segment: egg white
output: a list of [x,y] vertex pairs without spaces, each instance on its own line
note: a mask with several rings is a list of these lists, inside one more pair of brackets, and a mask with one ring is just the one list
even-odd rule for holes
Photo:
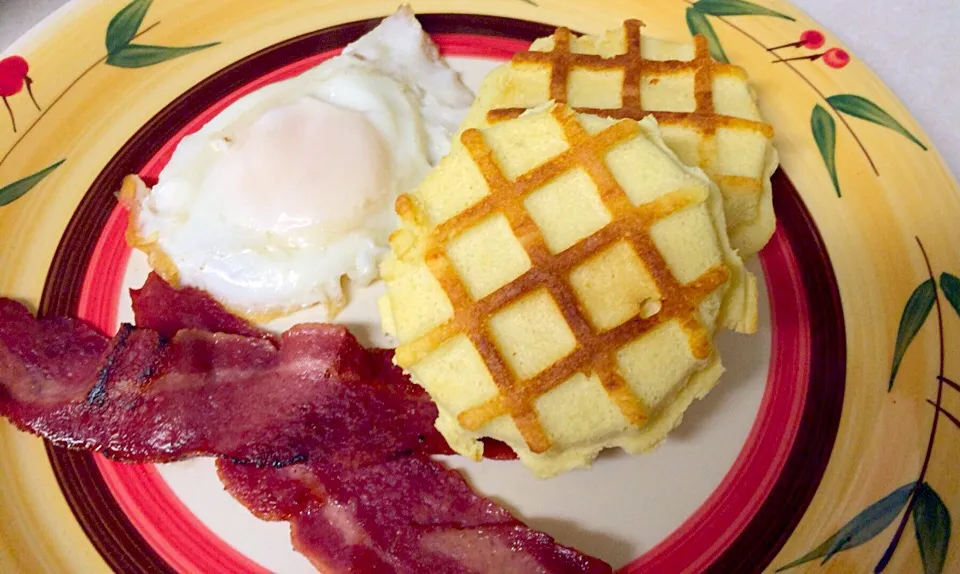
[[[449,151],[449,142],[474,96],[445,64],[411,12],[405,7],[332,59],[296,77],[266,86],[240,98],[179,144],[154,187],[128,185],[124,197],[131,208],[130,243],[149,254],[152,267],[172,284],[202,288],[237,313],[262,322],[320,302],[332,317],[345,302],[343,279],[365,285],[377,278],[378,264],[388,251],[387,238],[397,224],[392,205],[398,195],[416,187],[438,160]],[[315,124],[352,126],[348,134],[310,128]],[[374,135],[360,133],[366,125]]]

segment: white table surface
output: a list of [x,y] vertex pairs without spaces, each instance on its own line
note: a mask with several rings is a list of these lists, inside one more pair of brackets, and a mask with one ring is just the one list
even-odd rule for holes
[[[960,16],[960,0],[921,0],[914,2],[899,0],[792,0],[795,4],[839,37],[857,57],[868,64],[901,99],[922,125],[955,174],[960,174],[960,84],[960,37],[956,29]],[[0,47],[7,48],[22,34],[63,4],[66,0],[0,0]]]

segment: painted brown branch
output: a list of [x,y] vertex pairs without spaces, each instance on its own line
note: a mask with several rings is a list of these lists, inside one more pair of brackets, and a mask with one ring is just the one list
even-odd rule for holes
[[[4,165],[3,164],[23,140],[53,107],[82,79],[94,69],[108,59],[109,54],[99,59],[87,68],[68,85],[60,93],[38,116],[34,121],[20,136],[4,154],[0,159],[0,166]],[[135,35],[133,39],[137,39],[159,25],[161,22],[155,22]]]
[[[874,571],[876,573],[882,572],[887,566],[899,544],[916,502],[916,493],[918,488],[924,482],[930,463],[940,416],[944,411],[942,407],[944,380],[945,351],[943,317],[939,291],[935,291],[935,302],[937,317],[939,344],[939,359],[938,380],[936,400],[933,404],[935,409],[927,446],[922,465],[918,477],[910,494],[908,502],[894,535]],[[935,282],[933,271],[928,255],[919,237],[914,237],[922,253],[931,282]]]
[[959,419],[950,413],[943,407],[938,405],[933,401],[927,399],[926,402],[933,406],[937,409],[949,420],[956,426],[960,429],[960,419]]
[[11,123],[14,134],[17,132],[16,120],[10,105],[6,97],[2,97],[2,100],[7,110]]
[[799,56],[788,58],[782,58],[775,54],[774,54],[778,58],[770,63],[785,63],[787,62],[805,60],[814,61],[818,60],[823,57],[823,54],[818,54]]
[[36,99],[32,89],[33,80],[27,75],[24,79],[26,89],[31,100],[35,107],[39,111],[43,111]]
[[[801,72],[789,61],[783,58],[778,54],[771,52],[778,59],[773,63],[782,63],[790,69],[812,89],[834,113],[851,135],[869,163],[875,175],[879,176],[879,171],[874,161],[862,141],[845,118],[829,101],[824,93],[818,88]],[[746,37],[765,50],[770,50],[758,39],[726,18],[721,16],[714,17],[723,22]],[[695,3],[689,0],[685,0],[687,4],[693,5]]]
[[955,390],[960,392],[960,384],[957,383],[946,377],[940,376],[938,380]]

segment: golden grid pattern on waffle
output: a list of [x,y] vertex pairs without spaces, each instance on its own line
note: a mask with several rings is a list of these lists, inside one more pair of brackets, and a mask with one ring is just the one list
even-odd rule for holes
[[[425,257],[427,266],[453,304],[454,316],[417,339],[398,347],[395,361],[405,368],[413,366],[454,336],[465,333],[485,364],[498,391],[498,396],[458,414],[458,423],[474,432],[501,415],[510,415],[531,451],[541,453],[549,449],[551,442],[537,418],[535,401],[577,373],[596,374],[610,399],[630,423],[640,427],[647,419],[644,407],[617,371],[615,351],[667,321],[676,320],[687,336],[693,357],[702,360],[710,355],[712,346],[709,334],[698,318],[697,306],[707,296],[727,281],[729,272],[725,265],[717,264],[686,285],[678,282],[650,235],[650,226],[674,213],[705,201],[706,191],[679,189],[635,207],[604,161],[606,153],[616,145],[642,135],[638,123],[623,120],[591,136],[569,107],[556,105],[551,114],[562,129],[569,148],[547,162],[511,180],[505,176],[480,131],[470,128],[460,138],[490,190],[488,194],[475,204],[437,226],[426,240]],[[651,316],[640,314],[604,332],[595,332],[567,281],[571,270],[623,240],[634,249],[657,287],[661,308]],[[549,293],[576,339],[574,351],[525,380],[516,380],[486,323],[496,312],[543,288]],[[523,199],[570,170],[582,168],[595,183],[601,200],[613,218],[609,224],[560,252],[552,254],[534,220],[524,208]],[[532,263],[526,272],[475,302],[445,252],[445,245],[463,231],[498,213],[503,215]],[[417,207],[409,197],[400,196],[396,211],[407,221],[418,221]]]
[[[694,56],[692,60],[646,60],[641,52],[641,20],[628,20],[624,22],[625,40],[625,53],[607,58],[592,54],[574,53],[571,48],[572,32],[563,26],[555,31],[553,50],[519,52],[513,56],[513,64],[549,67],[549,99],[569,105],[577,112],[617,119],[628,118],[638,120],[652,114],[662,126],[677,126],[695,130],[699,133],[698,152],[698,164],[726,194],[759,196],[763,189],[763,180],[759,178],[721,173],[717,165],[717,153],[714,138],[718,128],[728,128],[759,133],[769,139],[773,137],[773,126],[763,122],[715,113],[713,97],[713,82],[716,75],[730,75],[746,81],[747,75],[743,69],[734,65],[717,62],[711,58],[706,38],[701,35],[694,36]],[[624,72],[620,108],[580,107],[568,97],[568,85],[571,73],[575,68],[603,72]],[[644,76],[689,75],[693,75],[695,109],[691,112],[667,111],[645,108],[641,95],[641,84]],[[493,123],[517,117],[528,108],[496,108],[487,112],[487,121]]]

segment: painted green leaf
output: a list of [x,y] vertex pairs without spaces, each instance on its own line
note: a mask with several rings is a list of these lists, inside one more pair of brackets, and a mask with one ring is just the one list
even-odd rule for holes
[[729,63],[729,61],[712,26],[704,14],[695,9],[695,7],[689,7],[686,11],[686,19],[688,27],[692,35],[702,34],[707,40],[711,57],[718,62]]
[[31,175],[14,182],[4,187],[0,188],[0,206],[5,206],[20,198],[34,187],[47,176],[67,160],[63,159],[40,171]]
[[765,16],[770,16],[795,21],[794,18],[784,14],[753,3],[742,0],[700,0],[694,4],[695,9],[701,13],[716,16],[758,15]]
[[951,520],[949,512],[941,498],[927,483],[923,483],[917,488],[915,507],[913,511],[913,517],[916,536],[924,568],[924,574],[941,574],[945,564],[951,531]]
[[218,42],[208,44],[185,47],[168,47],[132,44],[126,46],[117,52],[109,55],[106,61],[108,65],[124,68],[140,68],[150,66],[183,56],[187,54],[208,48],[220,44]]
[[135,37],[153,0],[133,0],[113,17],[108,26],[106,34],[106,49],[109,54],[114,54],[128,45]]
[[780,572],[822,557],[824,563],[837,553],[862,545],[881,533],[900,513],[908,500],[915,483],[911,482],[897,489],[885,497],[865,509],[851,520],[833,535],[816,548],[798,559],[775,570]]
[[940,279],[940,287],[946,298],[959,316],[960,314],[960,278],[946,272],[941,274]]
[[871,101],[858,95],[848,94],[839,94],[828,97],[827,100],[834,108],[843,113],[886,127],[899,133],[913,142],[923,150],[927,150],[926,146],[917,138],[907,130],[888,113]]
[[890,377],[888,387],[888,392],[891,390],[905,352],[926,320],[935,302],[936,296],[936,287],[932,279],[928,279],[919,285],[913,292],[907,302],[902,313],[896,340]]
[[834,186],[837,196],[842,197],[836,168],[835,156],[836,146],[836,122],[826,109],[817,104],[812,111],[811,120],[811,127],[815,141],[825,164]]

